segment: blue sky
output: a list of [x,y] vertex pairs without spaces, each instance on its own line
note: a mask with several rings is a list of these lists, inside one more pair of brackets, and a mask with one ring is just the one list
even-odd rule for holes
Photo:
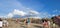
[[46,12],[46,11],[52,14],[54,14],[51,12],[58,10],[57,12],[58,14],[59,12],[58,11],[60,11],[60,0],[28,0],[22,1],[24,0],[19,0],[23,5],[34,9],[40,12],[41,11]]
[[[13,12],[15,10],[13,9],[25,11],[32,10],[36,11],[43,14],[46,13],[49,15],[59,15],[60,13],[60,0],[0,0],[0,16],[4,16],[8,15],[8,14]],[[27,9],[28,8],[30,9]],[[41,14],[41,16],[42,16],[42,15]]]

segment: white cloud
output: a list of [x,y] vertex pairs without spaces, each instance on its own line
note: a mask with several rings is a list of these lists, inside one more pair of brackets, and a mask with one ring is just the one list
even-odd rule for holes
[[[32,17],[32,18],[43,18],[43,17],[51,17],[51,15],[48,12],[40,12],[40,13],[38,11],[35,11],[35,10],[27,10],[27,11],[23,11],[24,10],[14,9],[12,12],[8,13],[6,16],[1,16],[1,17],[11,18],[14,17],[14,15],[26,16],[26,15],[28,16],[31,15],[30,17]],[[53,14],[52,16],[54,16]],[[32,14],[32,15],[31,14]]]
[[26,12],[18,10],[19,9],[14,9],[13,11],[9,13],[5,16],[0,16],[1,17],[7,18],[11,18],[15,15],[25,16],[26,14]]
[[[43,18],[43,17],[48,17],[48,16],[51,16],[49,13],[46,12],[43,13],[43,12],[40,12],[41,13],[37,12],[38,11],[31,10],[26,12],[25,11],[21,11],[17,9],[14,9],[12,12],[12,13],[9,13],[6,17],[9,17],[12,18],[14,15],[26,16],[27,14],[28,16],[31,15],[32,18]],[[31,14],[32,14],[32,15]]]
[[31,9],[29,13],[32,14],[39,14],[39,12],[32,10]]
[[13,16],[12,12],[11,14],[10,12],[7,16],[7,18],[12,18]]
[[39,12],[33,10],[21,11],[17,9],[14,9],[14,11],[12,13],[15,15],[25,16],[26,15],[32,15],[30,14],[35,15],[39,14]]
[[27,13],[26,12],[15,9],[14,8],[13,14],[16,15],[25,16]]
[[36,15],[40,13],[38,12],[33,10],[29,11],[29,9],[27,12],[18,10],[19,9],[14,9],[13,11],[6,16],[6,17],[10,18],[8,17],[12,18],[14,15],[18,15],[23,16],[28,15],[28,16],[32,14],[32,15]]
[[[2,17],[10,17],[10,18],[13,17],[15,15],[25,16],[26,15],[32,14],[32,15],[37,15],[41,17],[40,15],[44,15],[42,12],[41,14],[33,9],[24,7],[21,3],[16,0],[9,0],[7,1],[5,0],[5,2],[4,1],[2,5],[3,7],[5,6],[6,9],[8,7],[8,8],[14,9],[13,11],[6,15],[6,16],[2,16]],[[45,15],[47,15],[46,13]],[[3,5],[5,5],[3,6]],[[5,4],[6,3],[6,4]],[[16,8],[16,9],[15,9]]]

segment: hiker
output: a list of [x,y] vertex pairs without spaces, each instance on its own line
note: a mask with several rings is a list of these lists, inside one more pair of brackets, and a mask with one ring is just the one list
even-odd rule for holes
[[51,28],[51,24],[49,20],[48,23],[48,27]]
[[27,20],[28,24],[27,22],[28,28],[32,27],[31,26],[31,21],[29,17]]
[[25,25],[29,25],[30,23],[30,19],[25,19],[24,23]]
[[27,27],[29,28],[30,26],[30,24],[31,22],[29,18],[27,19],[25,19],[24,24],[25,25],[29,26]]
[[30,18],[27,19],[28,25],[30,24]]
[[16,23],[19,23],[19,19],[16,19]]
[[53,21],[53,28],[56,28],[56,25]]
[[47,20],[44,20],[43,22],[43,26],[44,28],[48,28],[48,24]]
[[1,17],[0,20],[0,28],[2,28],[3,23]]
[[24,24],[25,25],[27,25],[28,21],[27,23],[27,19],[25,19]]
[[8,27],[8,22],[5,18],[5,20],[3,20],[3,25],[4,27]]

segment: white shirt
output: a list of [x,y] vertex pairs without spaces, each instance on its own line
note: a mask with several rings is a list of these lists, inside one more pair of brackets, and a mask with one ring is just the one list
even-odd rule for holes
[[50,21],[48,21],[48,25],[50,25]]
[[3,22],[1,20],[0,23],[0,27],[2,27]]
[[4,23],[2,24],[7,24],[9,23],[5,20],[3,20]]
[[54,22],[53,27],[55,27],[55,23]]

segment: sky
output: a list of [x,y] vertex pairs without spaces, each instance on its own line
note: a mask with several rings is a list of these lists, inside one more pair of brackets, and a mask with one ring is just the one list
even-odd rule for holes
[[24,16],[29,15],[33,17],[35,16],[36,17],[51,17],[56,15],[60,15],[60,0],[0,0],[0,17],[13,17],[15,15]]

